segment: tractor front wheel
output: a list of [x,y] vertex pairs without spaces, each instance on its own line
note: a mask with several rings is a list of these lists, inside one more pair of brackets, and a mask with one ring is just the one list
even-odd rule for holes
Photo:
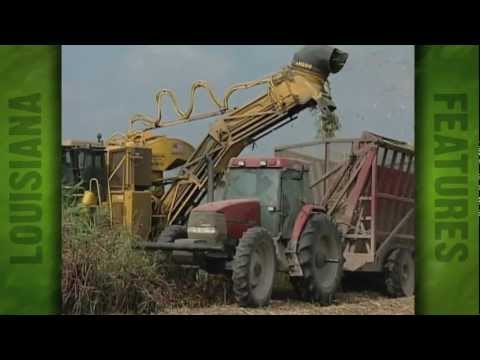
[[247,230],[239,241],[233,262],[233,289],[235,298],[239,305],[245,307],[260,307],[269,305],[273,287],[276,268],[276,259],[275,246],[272,238],[266,229],[255,227]]

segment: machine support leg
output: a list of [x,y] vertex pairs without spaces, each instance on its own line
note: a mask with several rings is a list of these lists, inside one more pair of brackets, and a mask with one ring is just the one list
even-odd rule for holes
[[214,174],[213,161],[210,155],[207,155],[206,158],[207,158],[208,166],[208,177],[207,182],[208,180],[207,191],[207,201],[210,202],[214,202]]

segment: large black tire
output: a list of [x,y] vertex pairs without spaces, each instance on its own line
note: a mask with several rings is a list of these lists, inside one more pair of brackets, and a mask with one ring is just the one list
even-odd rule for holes
[[247,230],[239,241],[235,254],[232,268],[233,272],[232,277],[235,300],[243,307],[260,307],[267,306],[270,302],[276,269],[276,259],[275,246],[273,240],[268,231],[260,227],[255,227]]
[[312,215],[305,227],[301,235],[298,246],[298,254],[299,262],[303,272],[303,277],[299,279],[297,278],[292,279],[295,287],[297,291],[304,300],[318,302],[322,305],[329,305],[333,303],[337,291],[342,280],[344,259],[343,254],[343,236],[336,226],[329,218],[326,214],[321,213]]
[[165,242],[172,243],[176,240],[178,239],[187,238],[188,237],[187,230],[186,226],[178,225],[172,225],[165,227],[165,228],[157,238],[158,243],[159,242]]
[[397,248],[392,251],[387,258],[384,267],[385,284],[388,295],[392,297],[408,297],[414,295],[415,285],[415,269],[414,256],[412,251],[404,248]]

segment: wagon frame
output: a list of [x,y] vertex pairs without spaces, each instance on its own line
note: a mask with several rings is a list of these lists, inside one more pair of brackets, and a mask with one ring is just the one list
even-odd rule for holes
[[[389,254],[395,249],[403,248],[415,253],[415,225],[414,221],[415,201],[415,181],[414,177],[415,161],[414,149],[406,143],[387,138],[370,132],[363,132],[361,137],[346,139],[329,139],[277,147],[275,151],[277,156],[287,156],[307,160],[316,171],[310,171],[311,177],[310,187],[313,191],[313,203],[320,205],[336,222],[343,235],[345,243],[344,255],[345,259],[344,267],[345,271],[356,271],[375,272],[382,271]],[[343,153],[344,160],[332,160],[332,151],[338,144],[349,145],[350,150]],[[323,150],[323,158],[302,153],[302,148],[315,147]]]

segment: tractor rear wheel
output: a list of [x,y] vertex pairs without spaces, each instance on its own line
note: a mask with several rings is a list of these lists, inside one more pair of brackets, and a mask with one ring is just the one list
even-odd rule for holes
[[299,262],[303,272],[303,278],[293,278],[293,282],[296,289],[304,300],[311,301],[316,301],[323,305],[328,305],[332,304],[336,292],[340,284],[343,274],[343,265],[344,261],[343,252],[343,238],[341,233],[327,215],[321,213],[319,214],[314,214],[307,223],[301,235],[298,246],[298,254]]
[[276,268],[276,259],[275,246],[273,240],[268,231],[260,227],[255,227],[247,230],[239,241],[233,262],[233,276],[232,274],[234,296],[239,305],[245,307],[261,307],[269,304],[273,287]]
[[387,293],[392,297],[406,297],[414,295],[415,281],[415,272],[414,268],[415,266],[413,252],[410,250],[402,248],[397,248],[390,253],[385,263],[384,268],[385,282]]
[[157,242],[165,242],[172,243],[176,240],[178,239],[187,238],[188,237],[187,230],[186,226],[178,225],[172,225],[165,227],[165,228],[160,234],[157,239]]

